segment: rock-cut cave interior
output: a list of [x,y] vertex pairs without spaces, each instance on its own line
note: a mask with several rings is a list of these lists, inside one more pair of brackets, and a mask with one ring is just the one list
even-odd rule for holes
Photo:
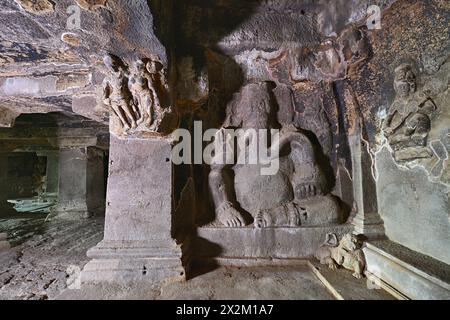
[[239,300],[450,300],[450,0],[0,0],[0,300],[144,299]]

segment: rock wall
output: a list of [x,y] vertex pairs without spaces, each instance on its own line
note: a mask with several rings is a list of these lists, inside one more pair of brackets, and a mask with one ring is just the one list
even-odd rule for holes
[[[182,240],[198,226],[241,228],[253,224],[263,228],[348,225],[357,216],[364,226],[364,217],[380,213],[388,238],[405,246],[448,263],[450,170],[448,155],[450,146],[449,105],[450,40],[449,35],[450,3],[442,0],[305,0],[127,1],[50,1],[0,0],[0,127],[12,127],[20,113],[60,112],[69,115],[79,115],[110,126],[110,132],[116,140],[114,153],[123,161],[140,167],[139,184],[126,180],[128,184],[109,190],[112,204],[119,198],[126,199],[110,210],[113,217],[132,219],[132,213],[122,214],[132,208],[128,194],[138,193],[147,205],[147,192],[164,195],[171,204],[164,206],[165,224],[159,232],[165,235],[180,230]],[[195,120],[202,121],[203,131],[213,128],[281,129],[285,145],[280,173],[269,178],[256,175],[258,167],[231,167],[202,164],[167,165],[164,184],[154,185],[150,174],[155,163],[170,161],[168,148],[174,144],[173,130],[179,127],[195,133]],[[164,155],[139,153],[141,144],[165,143]],[[108,230],[120,229],[124,239],[131,235],[113,219],[107,218]],[[113,253],[116,244],[112,235],[110,241],[97,256]],[[373,20],[373,10],[368,10],[372,4],[381,11],[381,21]],[[150,180],[155,191],[139,192],[138,188]],[[148,203],[155,217],[161,213],[158,206]],[[135,153],[127,153],[127,145],[136,145]],[[146,221],[141,230],[149,230],[152,222]],[[165,254],[171,262],[173,252],[169,249]],[[182,254],[177,248],[175,261]]]
[[[372,57],[348,83],[353,90],[358,103],[365,128],[365,138],[369,141],[373,157],[373,174],[376,180],[379,212],[384,221],[387,236],[392,240],[414,250],[433,257],[448,264],[450,260],[448,245],[450,239],[449,166],[448,160],[450,123],[449,94],[449,54],[450,44],[449,29],[450,7],[447,1],[397,1],[383,14],[381,31],[370,33],[370,42],[372,49]],[[409,77],[413,90],[403,97],[401,90],[394,91],[395,84],[399,89],[402,76]],[[400,65],[412,67],[410,75],[398,70]],[[392,124],[387,126],[390,114],[395,114],[393,122],[398,122],[399,126]],[[430,112],[424,110],[430,105]]]

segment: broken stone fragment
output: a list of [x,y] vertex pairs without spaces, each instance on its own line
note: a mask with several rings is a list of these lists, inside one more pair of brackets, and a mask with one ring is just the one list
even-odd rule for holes
[[54,4],[52,1],[46,0],[15,0],[16,3],[20,5],[20,7],[29,12],[35,14],[44,14],[52,12],[54,12]]
[[430,149],[426,147],[409,147],[404,149],[396,151],[395,154],[395,160],[399,162],[402,161],[410,161],[418,159],[429,158],[433,156],[433,155]]
[[61,37],[61,40],[66,43],[73,46],[80,46],[81,44],[81,39],[76,34],[67,32],[68,33],[63,33]]
[[79,7],[83,8],[82,9],[91,11],[96,9],[99,7],[101,7],[106,5],[107,0],[75,0]]
[[56,91],[60,92],[75,88],[82,88],[86,86],[90,83],[90,77],[91,77],[89,73],[81,72],[74,71],[73,73],[68,73],[59,75],[55,83]]
[[0,108],[0,128],[3,127],[10,128],[14,126],[15,120],[20,114],[20,113],[11,110],[6,108]]

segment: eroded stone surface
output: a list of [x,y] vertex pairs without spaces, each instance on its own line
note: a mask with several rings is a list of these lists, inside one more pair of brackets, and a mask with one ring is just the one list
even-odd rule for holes
[[379,202],[380,214],[384,221],[386,232],[390,239],[419,252],[426,254],[449,264],[450,260],[448,245],[450,238],[449,230],[450,226],[449,214],[450,210],[447,194],[448,190],[445,186],[429,181],[425,170],[419,167],[411,170],[397,167],[388,151],[385,147],[377,155],[377,170],[379,174],[377,182],[377,188],[379,196]]
[[[10,233],[10,241],[13,246],[7,253],[0,254],[1,267],[0,276],[0,299],[35,300],[53,299],[78,277],[81,269],[88,260],[85,254],[87,249],[91,247],[101,239],[103,232],[103,219],[72,221],[65,221],[61,220],[55,221],[46,220],[46,215],[35,213],[33,214],[21,214],[21,216],[1,216],[1,230],[7,229]],[[72,275],[70,269],[75,271]]]
[[107,0],[76,0],[76,3],[82,8],[86,10],[95,10],[96,8],[105,6],[107,2]]
[[55,11],[54,10],[54,4],[52,1],[46,0],[15,0],[15,2],[19,4],[23,9],[31,13],[38,14],[43,14],[51,12]]
[[[56,135],[46,126],[0,132],[0,147],[8,152],[83,147],[106,143],[97,132],[105,129],[92,121],[109,124],[113,138],[105,240],[89,253],[94,258],[85,270],[88,281],[183,279],[186,271],[181,266],[202,243],[195,237],[197,233],[212,242],[214,256],[251,257],[294,257],[310,255],[322,244],[325,233],[331,230],[350,231],[353,227],[344,223],[350,213],[355,232],[371,236],[387,236],[407,247],[448,263],[448,201],[450,177],[449,162],[449,89],[449,3],[441,0],[265,1],[144,1],[68,0],[0,1],[0,127],[9,128],[21,121],[20,114],[59,112],[70,120],[58,123]],[[173,137],[166,136],[179,126],[195,134],[195,120],[202,121],[203,129],[281,129],[281,169],[271,176],[260,175],[260,165],[169,164]],[[367,10],[369,5],[378,5],[381,13],[380,27]],[[76,124],[78,120],[91,130],[84,135]]]
[[203,271],[205,273],[185,283],[165,284],[156,287],[137,285],[130,290],[122,286],[87,286],[80,290],[66,290],[57,299],[110,299],[114,300],[129,299],[145,300],[150,299],[189,299],[214,300],[218,299],[231,300],[252,300],[256,299],[285,300],[308,300],[313,299],[330,300],[334,298],[313,274],[307,266],[303,265],[296,266],[281,266],[272,267],[268,266],[235,268],[222,267],[215,270]]

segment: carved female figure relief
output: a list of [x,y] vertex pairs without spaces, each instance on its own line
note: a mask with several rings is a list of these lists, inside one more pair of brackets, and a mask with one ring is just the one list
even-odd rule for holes
[[130,69],[120,60],[108,54],[104,59],[104,63],[108,70],[108,74],[104,81],[103,92],[103,103],[112,109],[114,115],[118,118],[121,129],[126,133],[131,130],[133,132],[169,132],[176,121],[176,117],[172,112],[170,104],[168,83],[167,82],[164,73],[163,65],[157,61],[150,59],[137,59],[131,65]]
[[133,103],[139,107],[139,111],[141,116],[137,122],[137,126],[144,122],[149,125],[152,121],[151,104],[152,106],[152,93],[149,88],[147,79],[146,74],[145,63],[139,59],[134,62],[134,69],[128,83],[130,90],[133,96]]
[[121,126],[123,127],[125,131],[137,127],[137,121],[139,117],[139,113],[132,99],[127,83],[127,78],[128,74],[124,68],[114,57],[109,55],[104,58],[104,63],[110,73],[105,79],[103,85],[103,98],[102,100],[104,104],[112,109],[115,115],[119,118]]
[[383,124],[383,129],[389,143],[393,149],[397,160],[412,160],[418,158],[426,158],[432,155],[426,146],[429,132],[431,128],[431,117],[437,108],[432,99],[421,92],[417,92],[416,77],[410,64],[401,64],[395,71],[394,87],[396,94],[394,101],[389,109],[387,117]]
[[150,109],[147,111],[151,114],[145,124],[149,127],[153,128],[158,128],[160,124],[166,113],[172,111],[169,109],[163,109],[163,103],[160,98],[164,93],[162,92],[168,92],[168,85],[164,74],[161,69],[163,68],[158,66],[159,62],[152,60],[146,61],[145,68],[146,71],[145,76],[146,81],[147,79],[147,84],[151,101]]

